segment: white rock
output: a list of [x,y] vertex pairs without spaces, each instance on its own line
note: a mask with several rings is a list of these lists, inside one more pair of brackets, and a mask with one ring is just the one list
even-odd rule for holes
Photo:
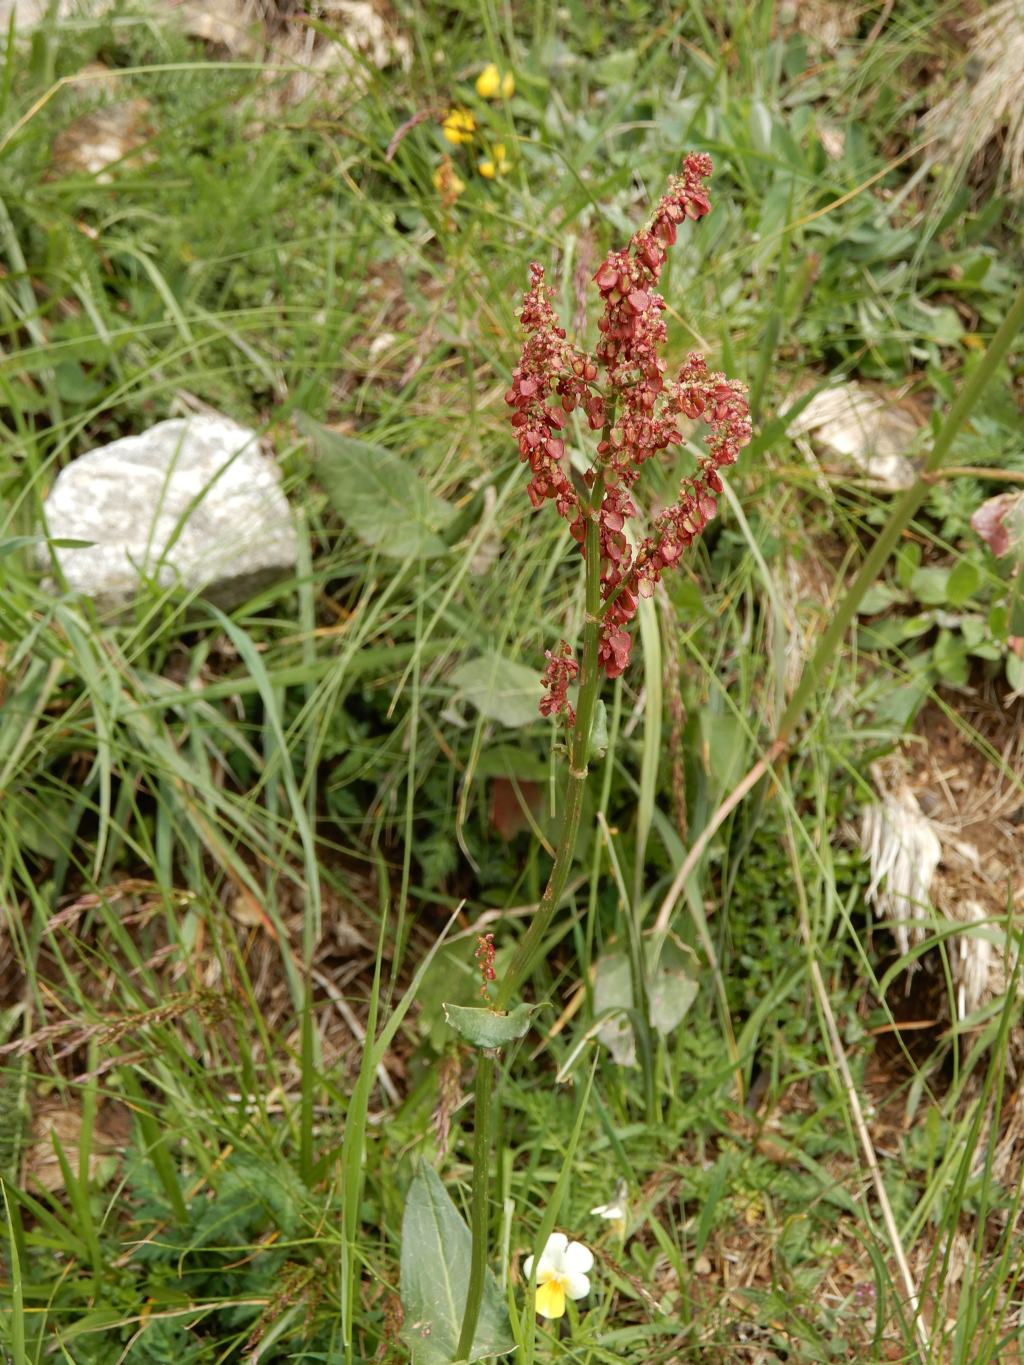
[[[50,9],[49,0],[0,0],[0,38],[5,37],[11,14],[15,15],[15,24],[17,28],[26,28],[38,23],[47,17]],[[59,0],[57,15],[58,19],[67,18],[77,13],[78,9],[72,0]]]
[[787,431],[799,444],[800,438],[809,435],[824,455],[874,479],[887,491],[899,491],[911,487],[916,480],[915,465],[907,455],[919,433],[919,426],[908,413],[874,391],[850,381],[825,389],[818,393],[788,425]]
[[274,461],[262,453],[255,433],[219,415],[167,420],[138,435],[124,438],[80,456],[60,473],[43,507],[51,539],[73,538],[95,542],[87,548],[61,548],[54,551],[70,590],[94,598],[102,611],[128,606],[146,580],[194,591],[222,606],[234,606],[296,565],[297,537]]

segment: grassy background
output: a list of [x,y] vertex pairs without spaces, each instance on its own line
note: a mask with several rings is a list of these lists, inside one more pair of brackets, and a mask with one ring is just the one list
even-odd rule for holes
[[[885,514],[886,495],[855,476],[822,477],[787,437],[780,410],[826,378],[857,377],[917,403],[926,432],[1004,313],[1022,261],[1020,211],[982,171],[923,160],[921,114],[952,78],[964,38],[956,6],[864,6],[833,48],[820,40],[835,6],[789,14],[771,5],[396,6],[411,68],[355,60],[346,79],[299,100],[280,54],[233,62],[139,9],[42,27],[7,48],[0,91],[0,476],[4,497],[0,656],[0,1152],[7,1240],[0,1267],[2,1349],[15,1361],[399,1361],[397,1289],[403,1195],[418,1155],[437,1162],[457,1203],[467,1198],[472,1066],[441,1022],[442,999],[474,1000],[474,933],[492,929],[503,961],[546,876],[555,776],[546,724],[507,728],[461,696],[452,672],[487,649],[538,672],[545,647],[579,633],[583,594],[564,528],[530,511],[501,400],[517,350],[515,311],[531,258],[544,261],[572,320],[581,278],[639,222],[687,148],[712,152],[714,213],[678,244],[664,278],[673,359],[695,346],[751,387],[758,434],[732,477],[728,506],[644,623],[630,672],[607,691],[611,744],[592,787],[573,889],[532,992],[549,1007],[503,1070],[493,1260],[521,1304],[518,1264],[558,1189],[575,1124],[580,1135],[557,1222],[599,1250],[593,1290],[567,1336],[523,1318],[521,1359],[583,1361],[1013,1361],[1020,1346],[1020,1155],[1012,1097],[1015,990],[952,1025],[942,923],[929,926],[933,997],[908,997],[892,935],[870,924],[865,860],[849,830],[878,761],[942,699],[969,751],[990,744],[1020,791],[1014,756],[971,719],[972,698],[1001,698],[1013,589],[967,523],[993,484],[978,475],[938,484],[864,624],[831,675],[778,787],[756,791],[721,830],[672,919],[700,989],[687,1019],[637,1070],[593,1046],[593,965],[656,911],[691,838],[770,741],[801,656]],[[119,625],[98,622],[88,604],[44,592],[25,546],[55,472],[82,451],[157,420],[208,406],[256,427],[273,441],[304,536],[298,572],[225,618],[153,588]],[[345,528],[297,414],[387,448],[462,514],[445,557],[426,562],[389,552],[403,520],[385,509],[375,550]],[[146,155],[121,162],[106,181],[61,166],[53,141],[82,112],[127,98],[148,100]],[[929,1348],[918,1343],[809,966],[819,965],[924,1308]],[[1024,470],[1016,370],[1010,366],[953,452],[955,463]],[[516,73],[514,98],[485,105],[472,82],[488,60]],[[626,1243],[590,1214],[623,1180],[631,1209]],[[453,103],[475,111],[477,144],[450,148],[437,122]],[[970,565],[963,608],[920,570]],[[444,205],[433,176],[449,153],[466,190]],[[116,73],[113,95],[75,77],[97,60]],[[501,143],[509,174],[489,181],[476,162]],[[386,155],[396,128],[423,111],[424,118]],[[984,658],[965,616],[986,622]]]

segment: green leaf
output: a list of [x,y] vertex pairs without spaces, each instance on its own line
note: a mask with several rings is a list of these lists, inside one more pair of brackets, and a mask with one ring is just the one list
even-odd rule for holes
[[589,760],[598,761],[604,758],[608,746],[609,738],[606,706],[602,699],[598,699],[596,704],[590,742]]
[[933,663],[940,678],[945,682],[958,686],[966,686],[969,671],[966,648],[962,640],[949,629],[943,628],[939,633],[933,649]]
[[[404,1311],[403,1335],[411,1350],[414,1365],[450,1365],[455,1358],[470,1275],[471,1234],[435,1171],[422,1161],[407,1194],[402,1224],[401,1272],[401,1298]],[[488,1271],[476,1332],[468,1360],[475,1362],[504,1354],[514,1349],[504,1305],[494,1277]]]
[[524,1036],[529,1027],[530,1019],[536,1007],[523,1003],[507,1014],[480,1007],[468,1007],[444,1002],[442,1006],[448,1024],[474,1046],[491,1049],[503,1046]]
[[[644,947],[648,1003],[648,1017],[651,1027],[663,1038],[670,1036],[680,1024],[695,1000],[699,989],[699,963],[693,951],[671,937],[659,944],[657,936],[651,936]],[[636,1064],[634,1028],[630,1014],[634,1003],[631,971],[627,954],[615,951],[602,954],[598,961],[594,989],[594,1010],[596,1016],[605,1015],[595,1036],[608,1048],[616,1065],[631,1066]]]
[[952,346],[958,343],[964,331],[963,325],[955,309],[950,305],[931,305],[920,299],[916,299],[908,309],[909,319],[914,330],[924,338],[942,346]]
[[916,542],[911,542],[900,547],[895,554],[896,574],[900,587],[909,588],[915,572],[920,564],[921,554],[921,546]]
[[917,601],[926,606],[935,606],[945,604],[949,600],[949,583],[952,571],[946,568],[927,566],[915,569],[910,582],[910,590]]
[[492,652],[460,664],[449,677],[457,693],[467,698],[485,718],[496,720],[510,727],[517,728],[533,723],[538,717],[539,702],[542,694],[538,673],[524,665]]
[[44,536],[31,536],[25,535],[6,538],[0,542],[0,558],[5,557],[28,546],[38,544],[47,544],[52,547],[73,549],[80,548],[88,548],[97,542],[75,538],[57,538],[49,539]]
[[924,612],[911,617],[899,618],[897,622],[898,627],[897,638],[900,642],[919,637],[933,628],[935,624],[935,613],[929,612]]
[[903,592],[889,583],[879,582],[870,587],[864,595],[857,609],[858,615],[863,616],[871,616],[879,614],[885,611],[896,602],[902,602],[906,600]]
[[693,950],[668,938],[662,946],[656,964],[649,953],[648,969],[649,973],[648,1003],[650,1025],[663,1038],[670,1036],[688,1012],[697,996],[699,988],[699,963]]
[[526,748],[522,744],[498,743],[483,750],[474,771],[481,777],[494,777],[515,778],[521,781],[546,782],[549,776],[550,764],[549,756]]
[[931,678],[927,669],[922,669],[906,684],[891,688],[885,692],[874,711],[875,722],[881,725],[891,725],[900,731],[908,728],[930,692]]
[[594,988],[594,1014],[601,1021],[596,1036],[609,1051],[616,1066],[636,1066],[636,1054],[634,1030],[628,1014],[634,1004],[629,958],[623,952],[605,952],[598,960]]
[[94,401],[103,391],[105,386],[86,372],[78,361],[71,359],[58,362],[54,371],[58,393],[64,401],[75,404],[84,404]]
[[988,629],[991,636],[1000,642],[1005,642],[1009,632],[1009,609],[1004,603],[996,603],[990,609],[988,616]]
[[358,537],[387,556],[400,559],[445,555],[447,548],[438,533],[454,518],[456,509],[446,501],[434,495],[407,464],[382,447],[333,432],[303,415],[299,426],[312,437],[319,453],[317,473],[332,503]]
[[950,573],[947,586],[948,602],[954,605],[963,605],[974,595],[980,583],[980,573],[976,565],[968,559],[961,559],[954,567]]

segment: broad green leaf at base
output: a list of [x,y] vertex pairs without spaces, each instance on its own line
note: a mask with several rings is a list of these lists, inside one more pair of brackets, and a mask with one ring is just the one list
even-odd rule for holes
[[[411,1350],[412,1365],[450,1365],[455,1359],[470,1276],[471,1233],[431,1165],[421,1162],[406,1198],[402,1227],[401,1268],[401,1297],[404,1313],[403,1336]],[[488,1272],[476,1331],[469,1360],[473,1362],[495,1358],[514,1349],[506,1309],[493,1276]]]

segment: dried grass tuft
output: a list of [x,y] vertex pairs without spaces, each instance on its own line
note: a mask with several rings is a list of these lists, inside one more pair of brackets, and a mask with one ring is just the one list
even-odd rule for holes
[[938,135],[940,154],[985,173],[990,148],[999,151],[999,182],[1008,184],[1015,194],[1024,190],[1024,0],[1000,0],[971,22],[969,50],[962,77],[951,92],[927,114],[924,123],[927,132]]

